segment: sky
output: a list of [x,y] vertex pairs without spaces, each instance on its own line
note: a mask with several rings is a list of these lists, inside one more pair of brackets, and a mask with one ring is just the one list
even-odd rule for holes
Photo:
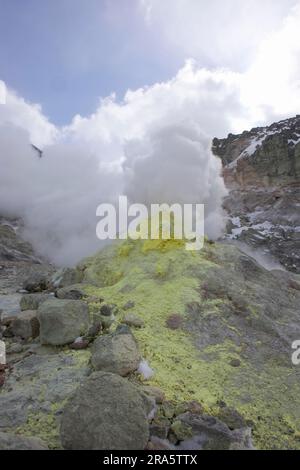
[[[300,113],[300,0],[126,0],[0,0],[0,215],[22,217],[24,224],[24,237],[33,244],[37,251],[58,265],[71,265],[101,248],[96,237],[96,208],[101,203],[117,203],[119,195],[127,195],[130,203],[197,203],[205,205],[205,233],[211,240],[222,236],[227,221],[221,203],[227,193],[221,172],[221,162],[211,151],[212,137],[221,137],[260,125],[265,125]],[[39,158],[30,143],[43,149],[43,157]]]
[[29,101],[40,103],[46,115],[58,125],[67,124],[76,113],[87,115],[95,109],[100,98],[115,92],[121,98],[129,87],[133,89],[172,77],[182,63],[178,57],[168,62],[168,53],[162,49],[155,35],[145,24],[142,7],[134,0],[0,0],[0,78]]
[[29,102],[38,103],[42,106],[43,112],[53,123],[59,126],[68,124],[76,113],[86,117],[98,107],[99,99],[116,92],[117,99],[121,100],[128,89],[132,90],[171,79],[190,57],[196,60],[198,65],[209,69],[226,68],[234,72],[245,72],[251,65],[263,40],[282,27],[285,20],[297,0],[253,0],[246,2],[236,0],[138,0],[0,0],[0,79]]

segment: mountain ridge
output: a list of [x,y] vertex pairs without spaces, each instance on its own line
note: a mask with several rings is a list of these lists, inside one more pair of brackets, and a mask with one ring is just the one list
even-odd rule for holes
[[224,139],[214,139],[212,149],[214,154],[222,159],[224,180],[230,194],[224,199],[224,207],[229,215],[229,222],[227,226],[227,238],[241,241],[252,249],[260,250],[262,254],[269,255],[279,262],[282,267],[296,273],[300,273],[300,123],[300,115],[274,123],[269,126],[254,128],[237,135],[230,134]]

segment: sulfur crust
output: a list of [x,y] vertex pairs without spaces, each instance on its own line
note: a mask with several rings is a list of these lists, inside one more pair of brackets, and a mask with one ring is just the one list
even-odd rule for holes
[[[242,361],[241,367],[233,368],[230,364],[231,359],[240,359],[240,349],[232,342],[227,340],[222,343],[199,351],[193,341],[191,335],[181,330],[171,330],[165,327],[166,318],[173,312],[185,316],[187,303],[199,300],[199,280],[205,279],[210,269],[215,266],[214,253],[222,254],[223,247],[217,244],[208,246],[200,252],[187,252],[182,245],[174,240],[166,240],[148,241],[128,241],[108,248],[86,262],[86,281],[91,283],[85,287],[87,294],[101,297],[121,308],[129,300],[135,303],[134,312],[144,319],[145,328],[134,330],[143,356],[155,372],[148,384],[162,388],[168,399],[178,402],[196,400],[202,403],[206,412],[214,414],[218,409],[217,402],[222,400],[242,413],[244,417],[254,423],[253,433],[255,446],[262,449],[277,448],[300,448],[300,443],[297,437],[300,431],[297,415],[291,411],[290,398],[299,406],[300,398],[297,387],[294,383],[283,392],[283,377],[288,381],[288,370],[275,364],[258,374],[253,364]],[[205,301],[204,315],[214,312],[218,314],[222,299],[207,301]],[[98,308],[97,304],[91,304],[91,309]],[[256,315],[254,306],[250,311]]]

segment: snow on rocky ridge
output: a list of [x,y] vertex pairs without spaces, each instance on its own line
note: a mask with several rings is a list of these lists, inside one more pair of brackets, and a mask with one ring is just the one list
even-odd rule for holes
[[229,134],[226,139],[213,139],[213,152],[222,159],[225,181],[230,193],[224,202],[224,206],[229,215],[226,238],[230,240],[239,240],[254,249],[259,249],[275,257],[282,267],[298,273],[300,269],[300,159],[300,114],[293,118],[283,120],[266,127],[258,127],[238,135]]

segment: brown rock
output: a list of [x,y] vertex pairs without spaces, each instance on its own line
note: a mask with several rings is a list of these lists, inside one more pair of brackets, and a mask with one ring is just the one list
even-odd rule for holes
[[87,348],[89,344],[89,341],[84,339],[82,339],[78,341],[74,341],[70,346],[71,349],[76,350],[82,350]]
[[181,315],[177,314],[172,314],[167,318],[166,322],[166,326],[167,328],[175,330],[181,328],[181,327],[183,323],[183,318]]
[[1,321],[1,325],[9,327],[13,321],[18,317],[16,316],[8,316],[4,317]]

